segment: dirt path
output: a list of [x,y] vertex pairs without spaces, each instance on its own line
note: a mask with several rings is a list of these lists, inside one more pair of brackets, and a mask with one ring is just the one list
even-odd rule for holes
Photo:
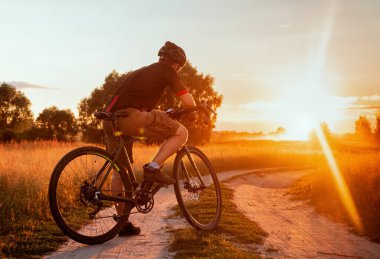
[[[218,174],[221,182],[233,177],[233,179],[227,184],[235,190],[234,201],[243,212],[250,218],[258,222],[262,228],[269,233],[263,246],[257,247],[263,256],[279,258],[380,258],[380,245],[370,242],[364,238],[356,236],[348,232],[346,227],[332,222],[324,217],[317,214],[313,209],[302,202],[292,201],[285,195],[287,187],[307,171],[256,174],[251,173],[263,172],[258,170],[251,171],[234,171]],[[168,251],[170,238],[169,229],[188,227],[187,223],[183,218],[179,219],[168,218],[171,212],[169,208],[177,204],[173,188],[161,189],[155,197],[156,205],[150,214],[134,214],[130,217],[132,222],[141,227],[142,235],[131,237],[117,237],[103,244],[90,246],[84,245],[70,240],[54,253],[45,258],[172,258],[173,254]]]
[[[170,208],[177,204],[173,187],[161,189],[155,196],[155,206],[151,212],[147,214],[132,214],[129,219],[136,225],[141,227],[141,235],[132,237],[117,237],[105,243],[91,246],[81,244],[71,240],[59,248],[57,252],[45,257],[55,259],[68,258],[144,258],[171,258],[174,256],[168,252],[170,236],[169,229],[178,228],[183,228],[189,226],[184,218],[176,219],[167,218],[170,214]],[[230,171],[218,175],[220,181],[224,180],[229,177],[247,173],[249,171]]]
[[285,194],[289,185],[306,171],[298,171],[294,172],[285,172],[257,175],[253,174],[242,176],[231,181],[229,185],[235,190],[234,197],[234,201],[240,210],[244,212],[248,217],[257,222],[269,234],[265,241],[264,245],[258,248],[262,255],[270,257],[285,258],[380,258],[380,245],[369,241],[365,238],[357,236],[349,232],[345,226],[334,223],[328,219],[316,213],[310,206],[306,205],[302,202],[290,200]]
[[159,206],[155,206],[151,213],[147,214],[132,214],[129,219],[136,225],[141,227],[141,235],[132,237],[116,237],[106,243],[90,246],[81,244],[71,240],[60,248],[57,252],[46,257],[55,259],[62,258],[134,258],[138,257],[145,258],[166,258],[170,257],[168,250],[169,233],[167,233],[166,228],[187,224],[184,220],[167,219],[168,213],[170,213],[168,209],[176,204],[173,187],[166,189],[162,189],[155,198]]

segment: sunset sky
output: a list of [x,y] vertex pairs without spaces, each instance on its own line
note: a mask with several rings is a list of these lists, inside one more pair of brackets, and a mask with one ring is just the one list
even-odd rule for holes
[[150,1],[0,1],[0,81],[13,84],[30,98],[35,116],[44,108],[53,105],[63,108],[69,108],[77,113],[77,104],[97,86],[101,85],[106,75],[114,69],[120,72],[132,70],[157,61],[157,50],[169,39],[184,48],[190,61],[199,71],[215,76],[215,89],[224,96],[223,106],[219,109],[218,130],[274,131],[279,125],[288,129],[289,137],[305,135],[317,121],[326,121],[332,130],[339,133],[353,131],[355,119],[361,114],[373,119],[380,106],[380,0],[306,1],[302,0],[222,1],[196,1],[192,0]]

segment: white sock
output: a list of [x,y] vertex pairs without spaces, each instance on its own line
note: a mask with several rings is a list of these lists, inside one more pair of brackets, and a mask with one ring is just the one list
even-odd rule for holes
[[160,167],[161,166],[157,163],[153,161],[151,162],[150,162],[148,166],[155,169],[159,169]]

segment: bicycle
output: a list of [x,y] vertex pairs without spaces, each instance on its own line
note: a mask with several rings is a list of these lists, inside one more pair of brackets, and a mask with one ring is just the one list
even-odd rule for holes
[[[130,214],[135,213],[149,213],[155,205],[154,195],[164,186],[153,182],[143,181],[141,185],[137,182],[126,148],[126,144],[140,141],[140,138],[131,136],[123,136],[116,131],[119,145],[111,155],[105,150],[98,147],[88,146],[75,149],[63,156],[54,169],[49,184],[49,204],[53,218],[60,229],[68,236],[75,241],[86,244],[96,244],[105,242],[117,235],[127,221]],[[219,182],[216,174],[207,156],[197,147],[185,145],[177,152],[173,165],[173,175],[176,181],[174,188],[179,207],[189,224],[196,229],[209,230],[215,229],[220,221],[222,204]],[[203,111],[209,116],[211,112],[215,113],[208,105],[199,105],[192,108],[178,110],[170,109],[166,112],[172,119],[179,119],[184,114],[195,111]],[[117,113],[95,112],[96,119],[111,121],[116,129],[116,122],[118,117],[127,116],[127,114]],[[126,171],[123,166],[118,164],[117,159],[122,151],[127,157]],[[111,188],[112,177],[120,177],[122,185],[119,189]],[[131,211],[136,208],[136,212]]]

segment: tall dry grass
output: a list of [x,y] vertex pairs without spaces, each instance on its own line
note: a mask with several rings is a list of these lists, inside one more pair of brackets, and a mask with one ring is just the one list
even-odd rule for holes
[[[51,220],[47,199],[47,191],[49,179],[55,165],[64,154],[75,148],[87,144],[75,143],[45,142],[23,142],[10,144],[0,144],[0,230],[2,234],[14,229],[14,225],[25,220]],[[229,143],[208,145],[200,148],[209,156],[217,172],[218,171],[284,166],[295,166],[312,164],[315,155],[312,151],[304,152],[304,144],[259,142],[235,142]],[[139,144],[134,147],[135,162],[134,166],[137,177],[141,179],[141,169],[143,164],[150,161],[157,150],[158,146],[147,146]],[[165,166],[165,170],[170,174],[173,158],[170,158]]]
[[306,176],[295,184],[292,190],[296,197],[308,200],[315,206],[318,211],[340,222],[344,222],[352,226],[353,230],[357,233],[367,235],[374,241],[380,243],[380,180],[380,151],[372,150],[364,150],[359,151],[336,151],[334,155],[341,173],[351,194],[358,211],[364,230],[359,233],[351,219],[340,198],[334,179],[326,162],[317,165],[314,173]]
[[[0,258],[3,255],[20,257],[29,254],[41,254],[55,249],[64,238],[59,237],[61,234],[52,219],[50,212],[48,201],[48,185],[51,174],[55,166],[61,157],[68,152],[77,147],[87,145],[82,143],[65,143],[50,141],[43,142],[26,142],[7,144],[0,144]],[[141,157],[152,156],[157,148],[154,147],[140,146],[135,149],[135,157]],[[142,168],[142,162],[136,162],[136,168]],[[137,170],[137,174],[141,174],[141,170]],[[57,235],[56,239],[52,238]]]
[[32,250],[31,254],[39,253],[40,248],[37,244],[33,244],[34,233],[44,230],[47,222],[51,221],[47,198],[47,190],[49,177],[55,164],[63,154],[72,149],[74,145],[55,142],[22,142],[24,143],[0,144],[0,237],[0,255],[20,257],[18,256],[23,256],[22,250]]
[[[0,144],[0,232],[2,236],[14,232],[31,231],[46,221],[52,221],[48,204],[47,193],[49,179],[55,165],[64,154],[75,148],[87,144],[75,143],[45,142],[21,142],[23,143]],[[205,146],[201,148],[209,157],[217,171],[285,166],[304,165],[312,163],[313,152],[304,152],[305,144],[293,143],[249,142],[230,142],[226,143],[217,143]],[[137,178],[141,179],[142,164],[150,161],[159,147],[156,146],[147,146],[139,144],[134,146],[135,168]],[[167,173],[171,173],[173,157],[166,164],[164,168]]]
[[0,222],[0,229],[2,233],[11,231],[14,225],[21,221],[35,219],[39,219],[43,220],[48,219],[50,215],[46,197],[47,193],[48,180],[53,168],[61,156],[73,148],[73,144],[67,144],[55,142],[22,142],[24,143],[4,144],[0,145],[0,200],[1,204],[0,213],[1,217]]
[[[14,224],[27,219],[47,220],[51,218],[47,198],[47,192],[50,176],[56,164],[63,155],[75,148],[88,144],[73,143],[49,142],[26,142],[7,144],[0,144],[0,216],[0,231],[3,233],[12,230]],[[140,146],[134,150],[136,157],[140,157],[151,156],[155,151],[154,147]],[[142,167],[142,162],[138,161],[137,167]]]
[[210,159],[214,167],[217,172],[241,169],[266,168],[283,167],[293,167],[312,166],[322,160],[323,158],[322,152],[313,148],[312,146],[304,142],[284,142],[262,141],[229,141],[210,144],[201,148]]
[[[47,190],[50,176],[55,165],[63,155],[77,147],[87,145],[82,143],[36,142],[21,142],[23,143],[0,144],[0,254],[17,256],[22,255],[16,251],[22,251],[26,254],[41,254],[54,249],[65,239],[52,220],[48,204]],[[217,172],[240,169],[247,169],[275,167],[312,166],[324,165],[322,152],[313,148],[306,143],[298,142],[242,141],[230,141],[228,142],[220,142],[200,147],[211,160]],[[370,206],[379,206],[377,186],[379,186],[378,173],[379,154],[375,156],[366,154],[354,155],[348,153],[340,159],[346,162],[347,168],[343,170],[347,176],[347,180],[352,186],[352,191],[357,193],[357,199],[365,201],[371,200]],[[141,179],[142,164],[149,162],[157,150],[158,146],[146,146],[139,144],[134,147],[135,169],[137,178]],[[320,166],[319,172],[309,179],[313,187],[304,185],[300,189],[305,190],[309,193],[321,193],[334,188],[329,187],[329,179],[323,168]],[[173,157],[164,165],[164,170],[170,175]],[[317,195],[313,197],[323,197]]]

